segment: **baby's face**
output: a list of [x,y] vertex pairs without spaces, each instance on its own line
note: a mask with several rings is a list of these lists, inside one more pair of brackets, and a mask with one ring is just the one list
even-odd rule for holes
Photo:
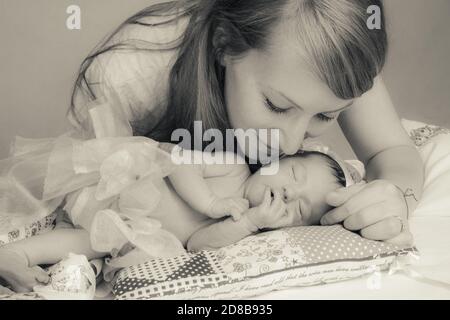
[[245,197],[249,200],[251,207],[258,206],[262,202],[264,191],[267,186],[274,190],[278,190],[284,197],[285,202],[287,206],[287,214],[292,217],[293,226],[299,226],[318,225],[322,216],[331,209],[326,203],[325,199],[327,194],[341,187],[333,173],[333,169],[331,169],[324,156],[313,155],[286,158],[280,161],[279,172],[275,175],[261,175],[259,171],[252,175],[248,180]]

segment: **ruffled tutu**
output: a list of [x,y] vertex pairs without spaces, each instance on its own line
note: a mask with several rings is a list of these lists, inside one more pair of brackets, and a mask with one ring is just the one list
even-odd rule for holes
[[17,138],[10,158],[0,161],[0,207],[1,233],[36,221],[50,215],[58,208],[64,209],[73,224],[85,229],[89,232],[93,249],[100,252],[109,252],[113,258],[107,260],[107,272],[154,258],[172,256],[185,252],[181,242],[171,233],[161,228],[160,222],[154,218],[161,196],[158,186],[173,168],[170,155],[158,147],[158,142],[144,137],[100,137],[89,140],[79,139],[75,133],[69,133],[54,139],[33,140]]

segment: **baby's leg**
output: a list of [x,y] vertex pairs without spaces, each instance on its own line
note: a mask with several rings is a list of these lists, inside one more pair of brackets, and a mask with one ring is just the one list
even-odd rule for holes
[[1,247],[0,250],[0,277],[6,281],[12,287],[15,292],[26,292],[31,291],[34,286],[43,283],[47,283],[49,279],[47,273],[38,266],[30,267],[27,258],[25,254],[16,248]]
[[96,252],[91,248],[89,235],[85,230],[79,229],[56,229],[47,233],[35,236],[21,241],[15,242],[0,248],[0,276],[13,286],[14,289],[20,292],[24,291],[28,291],[39,282],[45,282],[49,279],[46,273],[37,265],[44,264],[54,264],[66,258],[69,253],[81,254],[86,256],[88,260],[103,257],[107,254]]

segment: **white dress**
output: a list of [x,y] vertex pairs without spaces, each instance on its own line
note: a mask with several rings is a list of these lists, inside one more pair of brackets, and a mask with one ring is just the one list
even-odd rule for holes
[[[161,197],[154,183],[169,174],[172,167],[170,156],[158,148],[158,142],[142,137],[134,137],[130,123],[147,119],[148,130],[158,121],[164,111],[164,100],[167,95],[169,74],[176,57],[176,50],[123,51],[119,50],[105,53],[95,57],[85,76],[95,95],[95,100],[82,88],[75,92],[75,111],[68,116],[75,130],[57,138],[39,139],[16,138],[9,158],[0,161],[0,231],[21,227],[53,214],[57,208],[64,209],[73,224],[90,232],[93,249],[103,252],[110,252],[113,258],[109,262],[110,270],[142,262],[149,257],[160,257],[179,254],[185,251],[180,241],[172,234],[162,229],[160,223],[151,216]],[[184,17],[169,23],[156,26],[128,25],[112,38],[110,43],[134,41],[145,41],[146,45],[152,44],[156,48],[163,48],[164,44],[175,40],[182,35],[189,20]],[[122,256],[117,254],[128,242],[135,248]],[[161,22],[163,18],[168,20],[174,17],[144,18],[145,23]]]

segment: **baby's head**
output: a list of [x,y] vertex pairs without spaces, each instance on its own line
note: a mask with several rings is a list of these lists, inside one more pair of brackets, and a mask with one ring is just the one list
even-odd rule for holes
[[282,194],[287,205],[287,214],[292,216],[294,221],[293,226],[299,226],[318,225],[322,216],[331,209],[325,200],[328,193],[346,185],[346,180],[345,175],[340,165],[332,158],[325,154],[317,152],[307,152],[287,157],[280,160],[278,173],[274,175],[261,175],[259,170],[248,179],[245,192],[245,196],[249,201],[251,207],[257,206],[262,203],[265,188],[269,187],[273,190],[277,190]]

